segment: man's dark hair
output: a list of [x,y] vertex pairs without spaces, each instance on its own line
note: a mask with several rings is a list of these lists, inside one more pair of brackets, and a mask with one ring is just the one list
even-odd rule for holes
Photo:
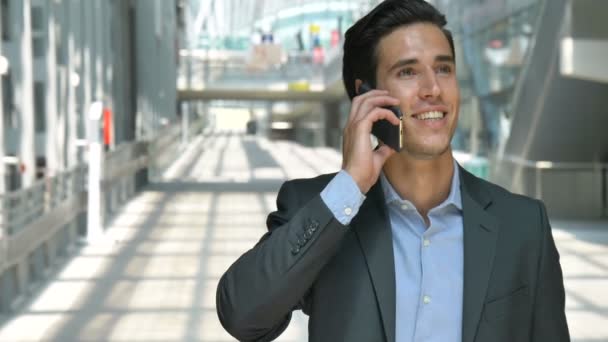
[[376,85],[376,72],[378,60],[377,45],[381,39],[400,27],[417,23],[432,23],[442,30],[449,42],[453,55],[455,59],[454,44],[452,34],[445,26],[447,22],[444,15],[430,4],[422,0],[385,0],[347,30],[344,43],[343,68],[342,75],[345,88],[350,99],[356,96],[355,79],[366,80],[374,89]]

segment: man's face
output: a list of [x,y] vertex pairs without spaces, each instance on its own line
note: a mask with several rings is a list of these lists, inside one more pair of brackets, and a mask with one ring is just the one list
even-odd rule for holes
[[450,143],[456,127],[458,116],[460,97],[458,84],[455,72],[455,65],[449,42],[439,27],[428,23],[417,23],[399,28],[381,39],[377,47],[378,55],[378,64],[376,72],[378,89],[387,89],[392,97],[400,98],[400,108],[403,114],[404,138],[402,152],[421,159],[433,159],[449,151]]

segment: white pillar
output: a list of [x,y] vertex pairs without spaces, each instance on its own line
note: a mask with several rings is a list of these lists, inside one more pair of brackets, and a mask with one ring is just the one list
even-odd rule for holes
[[93,47],[94,45],[93,54],[95,65],[95,100],[99,100],[104,99],[105,94],[104,81],[105,80],[104,73],[105,70],[104,65],[104,46],[103,41],[104,37],[103,33],[104,29],[110,29],[104,24],[108,22],[104,19],[104,13],[102,9],[101,0],[93,0],[91,3],[93,13],[92,18],[93,19],[89,25],[93,27],[94,40]]
[[92,243],[99,242],[103,235],[102,199],[101,196],[101,185],[103,165],[103,152],[102,143],[100,135],[100,121],[102,116],[103,108],[103,103],[99,101],[93,103],[89,109],[87,117],[87,131],[89,167],[88,178],[87,228],[87,242]]
[[94,54],[94,28],[92,24],[92,3],[89,1],[81,1],[82,6],[81,11],[83,20],[80,21],[81,42],[83,51],[82,62],[82,75],[81,80],[83,88],[84,94],[81,108],[84,112],[92,103],[93,94]]
[[67,2],[68,10],[68,14],[66,17],[68,21],[67,30],[69,33],[67,36],[67,74],[67,82],[68,82],[66,103],[67,105],[67,149],[66,153],[67,157],[67,168],[70,169],[75,167],[78,163],[78,153],[77,146],[78,132],[76,106],[76,92],[81,81],[81,75],[78,74],[78,69],[76,64],[79,53],[76,42],[78,38],[78,33],[80,30],[78,18],[80,17],[79,12],[80,2]]
[[[4,122],[5,113],[4,112],[3,85],[3,79],[4,73],[8,72],[9,65],[8,64],[8,59],[4,56],[2,44],[2,39],[0,39],[0,194],[3,194],[5,191],[5,185],[6,165],[4,161],[5,149]],[[4,214],[2,211],[1,206],[0,208],[0,223],[2,223]],[[2,27],[2,9],[0,6],[0,27]],[[2,228],[0,231],[0,240],[2,240],[3,234]],[[0,206],[3,203],[0,200]]]
[[[2,39],[0,39],[0,63],[5,65],[0,65],[0,69],[5,67],[5,70],[0,70],[0,194],[4,194],[5,190],[5,172],[6,166],[4,162],[4,117],[3,86],[2,82],[3,72],[7,71],[8,67],[8,60],[3,56]],[[0,270],[4,269],[7,258],[7,237],[5,231],[4,219],[6,214],[3,207],[4,198],[0,202]],[[2,27],[2,12],[0,6],[0,27]]]
[[[55,37],[61,44],[61,61],[57,60],[57,141],[57,159],[58,171],[62,171],[66,169],[67,133],[67,107],[69,80],[69,76],[66,65],[66,44],[67,38],[66,31],[67,25],[66,10],[69,5],[67,2],[52,3],[54,9],[54,13],[53,17],[59,28],[60,26],[60,35]],[[61,63],[61,67],[58,65]]]
[[25,167],[22,177],[22,187],[26,188],[33,184],[35,180],[35,171],[36,167],[35,158],[35,123],[33,103],[34,103],[33,92],[33,66],[32,43],[31,14],[31,0],[23,0],[21,9],[22,27],[23,30],[19,36],[20,38],[21,76],[20,83],[16,90],[17,105],[20,105],[21,122],[20,133],[20,148],[19,153],[20,161]]
[[57,73],[55,15],[55,5],[52,1],[48,3],[47,36],[46,67],[47,67],[46,88],[46,142],[45,146],[46,152],[46,176],[51,177],[55,175],[61,167],[58,160],[59,156],[60,143],[60,139],[58,135],[58,108],[57,101],[58,97],[57,86]]

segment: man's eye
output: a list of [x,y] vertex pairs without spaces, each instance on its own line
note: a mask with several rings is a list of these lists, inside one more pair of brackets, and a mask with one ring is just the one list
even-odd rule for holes
[[452,71],[452,67],[448,65],[443,65],[438,68],[438,72],[444,74],[450,74]]
[[415,75],[415,71],[413,69],[409,68],[405,69],[403,69],[399,71],[398,76],[400,77],[404,77],[411,76]]

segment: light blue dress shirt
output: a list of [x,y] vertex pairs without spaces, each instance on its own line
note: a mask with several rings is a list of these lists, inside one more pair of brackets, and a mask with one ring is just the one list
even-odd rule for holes
[[[458,165],[454,162],[454,172],[449,197],[442,203],[428,212],[430,225],[427,229],[425,222],[412,203],[400,197],[382,172],[380,177],[391,225],[395,267],[396,291],[396,342],[461,342],[462,322],[463,275],[463,227],[459,172]],[[342,224],[347,225],[357,213],[364,199],[352,177],[346,171],[340,171],[320,194],[324,202]]]

